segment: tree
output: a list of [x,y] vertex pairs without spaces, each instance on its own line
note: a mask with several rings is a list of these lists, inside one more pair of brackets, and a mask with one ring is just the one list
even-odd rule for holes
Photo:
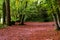
[[60,28],[59,16],[59,8],[57,2],[57,0],[50,0],[52,1],[47,1],[47,3],[49,7],[48,11],[49,9],[52,16],[55,23],[57,29],[59,30]]
[[[20,25],[24,25],[24,20],[25,14],[22,14],[20,23],[22,24]],[[26,3],[24,10],[26,9],[27,5],[27,0]]]
[[5,23],[6,19],[5,21],[6,15],[6,9],[5,0],[3,3],[3,24],[5,24]]
[[6,10],[6,23],[9,27],[11,25],[11,21],[10,14],[10,0],[5,0]]
[[[53,5],[53,3],[52,3],[52,9],[53,9],[53,11],[52,10],[53,13],[52,16],[54,16],[54,19],[57,27],[57,30],[60,30],[60,22],[59,22],[59,8],[57,3],[57,1],[54,2],[55,6]],[[54,7],[56,7],[54,8]]]

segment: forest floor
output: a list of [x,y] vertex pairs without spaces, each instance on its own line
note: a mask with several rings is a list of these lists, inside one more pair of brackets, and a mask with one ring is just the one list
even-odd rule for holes
[[54,27],[54,22],[26,22],[25,24],[27,25],[17,25],[19,24],[14,25],[1,29],[0,30],[0,40],[60,40],[60,31],[57,31],[55,25]]

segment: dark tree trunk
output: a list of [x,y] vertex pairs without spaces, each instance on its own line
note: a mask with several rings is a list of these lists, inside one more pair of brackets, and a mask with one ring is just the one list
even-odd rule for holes
[[6,11],[5,0],[3,3],[3,24],[5,24],[5,23]]
[[21,25],[24,25],[24,19],[25,15],[22,14],[21,21]]
[[11,25],[11,21],[10,14],[10,0],[5,0],[6,8],[6,23],[9,27]]
[[57,12],[59,19],[60,22],[60,13],[59,8],[57,8]]

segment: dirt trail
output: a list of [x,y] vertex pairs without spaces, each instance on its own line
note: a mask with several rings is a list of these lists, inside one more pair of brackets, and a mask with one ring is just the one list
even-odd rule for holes
[[0,40],[60,40],[60,31],[56,31],[55,29],[54,22],[28,22],[24,23],[27,24],[22,26],[23,25],[17,25],[17,24],[10,27],[4,28],[5,29],[0,29]]

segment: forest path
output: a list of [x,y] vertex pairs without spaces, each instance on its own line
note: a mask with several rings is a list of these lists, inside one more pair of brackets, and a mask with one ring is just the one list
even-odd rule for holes
[[26,22],[25,24],[27,25],[18,25],[18,24],[7,27],[6,28],[0,29],[0,40],[60,40],[60,31],[56,31],[55,29],[54,22]]

